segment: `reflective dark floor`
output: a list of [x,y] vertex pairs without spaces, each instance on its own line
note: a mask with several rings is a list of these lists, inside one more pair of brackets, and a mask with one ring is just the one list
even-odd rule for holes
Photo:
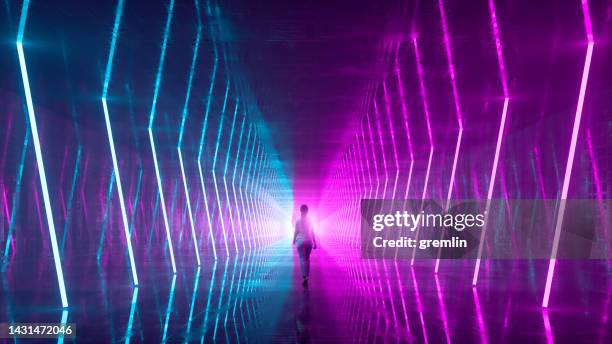
[[287,243],[279,243],[269,248],[227,260],[204,262],[200,270],[181,270],[174,276],[167,267],[151,264],[141,271],[141,287],[134,289],[121,262],[79,267],[79,276],[67,275],[71,305],[66,314],[56,306],[60,304],[51,270],[26,260],[11,262],[2,277],[1,309],[4,320],[22,322],[58,322],[67,316],[67,322],[77,323],[77,342],[205,342],[316,343],[337,342],[496,343],[540,343],[563,342],[612,343],[612,328],[609,318],[612,289],[609,261],[560,262],[549,310],[544,312],[540,306],[546,261],[497,261],[484,263],[482,283],[474,290],[470,284],[472,261],[443,261],[439,276],[434,275],[432,261],[421,261],[412,269],[407,261],[362,260],[346,249],[324,244],[312,254],[312,276],[308,290],[301,286],[296,253]]

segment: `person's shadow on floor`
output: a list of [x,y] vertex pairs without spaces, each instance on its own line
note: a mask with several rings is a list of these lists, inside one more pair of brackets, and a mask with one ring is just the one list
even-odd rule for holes
[[310,306],[309,293],[308,289],[304,289],[304,290],[298,293],[296,320],[296,335],[297,343],[312,343],[311,334],[311,313]]

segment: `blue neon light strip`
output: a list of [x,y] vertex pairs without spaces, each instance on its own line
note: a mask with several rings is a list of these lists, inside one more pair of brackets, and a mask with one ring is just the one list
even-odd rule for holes
[[114,171],[111,171],[109,181],[109,185],[108,189],[104,215],[103,220],[102,227],[96,259],[99,264],[100,261],[105,237],[105,233],[108,222],[108,217],[110,210],[110,205],[112,192],[115,181],[115,176]]
[[29,4],[30,0],[24,0],[21,13],[16,44],[24,88],[29,119],[35,150],[35,152],[39,174],[48,225],[54,261],[62,305],[64,308],[68,308],[68,302],[61,263],[61,259],[58,248],[55,226],[53,218],[45,170],[43,160],[42,153],[34,110],[33,101],[29,83],[29,78],[27,72],[25,57],[23,49],[23,39]]
[[152,150],[154,165],[158,187],[158,192],[161,203],[162,212],[169,250],[170,254],[171,262],[173,273],[176,273],[176,265],[174,255],[172,240],[169,226],[167,213],[166,209],[164,196],[159,168],[157,159],[155,145],[152,130],[150,129],[148,130],[150,142]]
[[217,260],[216,245],[212,228],[212,223],[206,190],[203,175],[201,163],[201,158],[203,151],[204,142],[208,121],[212,97],[218,64],[218,60],[216,46],[213,41],[214,60],[211,78],[206,106],[205,115],[199,147],[197,161],[200,180],[207,219],[209,230],[209,237],[211,241],[211,245],[213,252],[214,259]]
[[213,332],[213,341],[216,342],[217,332],[220,314],[221,312],[223,297],[225,285],[226,283],[228,266],[229,262],[229,258],[225,262],[225,266],[223,274],[223,280],[222,278],[221,288],[219,292],[219,298],[218,305],[216,313],[215,324]]
[[247,215],[247,210],[245,206],[243,194],[243,181],[246,162],[249,144],[252,131],[253,125],[249,125],[249,129],[245,145],[242,167],[241,171],[241,175],[239,183],[239,190],[241,201],[243,221],[244,225],[243,230],[246,233],[249,246],[249,252],[252,248],[251,237],[250,237],[248,225],[249,223]]
[[[196,38],[192,60],[188,79],[188,83],[185,100],[182,113],[182,117],[179,134],[178,145],[179,149],[182,145],[182,142],[184,134],[184,129],[186,121],[188,109],[188,104],[190,97],[192,85],[193,78],[195,73],[195,69],[201,37],[201,25],[200,20],[198,14],[198,25]],[[197,0],[196,1],[196,8],[197,6]]]
[[175,292],[176,278],[176,274],[174,274],[172,280],[169,295],[168,303],[166,313],[162,338],[161,343],[165,343],[167,339],[167,333],[170,316],[172,312],[173,302]]
[[219,219],[221,226],[227,256],[230,257],[225,226],[223,215],[223,211],[221,202],[219,194],[218,185],[215,172],[215,169],[217,161],[218,153],[221,137],[225,112],[227,104],[227,100],[229,92],[230,83],[228,82],[226,88],[222,110],[220,119],[215,151],[213,159],[213,164],[211,172],[213,179],[217,204],[219,212]]
[[184,167],[181,149],[184,131],[188,110],[188,105],[191,92],[193,77],[195,73],[195,69],[201,37],[201,21],[199,11],[199,5],[198,0],[195,0],[196,11],[198,23],[196,39],[192,58],[185,100],[183,108],[177,148],[180,166],[186,201],[191,233],[197,264],[199,267],[201,263],[197,238],[195,231],[195,227],[189,192]]
[[134,199],[132,216],[131,220],[130,235],[132,234],[133,230],[133,226],[134,224],[137,211],[137,207],[139,199],[140,192],[143,173],[142,165],[141,161],[139,168],[139,173],[137,181],[136,192]]
[[229,164],[229,158],[231,151],[233,138],[235,127],[235,123],[238,111],[239,104],[239,100],[237,98],[230,132],[230,136],[226,156],[226,158],[223,175],[223,180],[226,198],[226,203],[229,214],[230,221],[232,232],[233,239],[236,253],[238,254],[238,246],[237,239],[235,231],[235,226],[229,193],[226,179],[227,171]]
[[256,206],[256,196],[254,186],[254,182],[255,184],[257,176],[256,174],[259,161],[259,156],[261,149],[261,144],[257,144],[257,151],[255,155],[255,163],[253,167],[253,171],[250,186],[250,190],[249,197],[251,201],[252,217],[254,225],[253,230],[254,234],[256,234],[256,238],[258,242],[258,246],[261,248],[262,247],[261,240],[261,236],[259,232],[259,221],[258,214]]
[[249,162],[247,172],[247,179],[245,185],[245,196],[246,200],[247,210],[249,214],[246,222],[249,226],[249,230],[251,238],[252,238],[253,246],[255,249],[258,247],[254,231],[254,221],[250,198],[249,188],[251,179],[251,171],[253,159],[254,150],[256,145],[256,135],[254,132],[253,138],[253,142],[251,146],[251,150],[249,156]]
[[197,263],[199,267],[201,264],[199,251],[199,247],[196,236],[193,215],[191,207],[190,197],[187,184],[184,168],[182,155],[180,147],[178,149],[179,161],[185,194],[189,220],[190,222],[191,235],[192,237]]
[[130,228],[128,224],[123,192],[117,160],[108,107],[106,98],[112,71],[112,67],[121,18],[123,11],[123,5],[124,1],[120,0],[117,6],[109,56],[105,74],[105,78],[102,95],[102,104],[104,113],[107,132],[113,165],[114,174],[118,192],[125,237],[126,241],[134,285],[139,285],[131,241]]
[[169,250],[173,273],[176,273],[176,266],[169,224],[161,178],[152,129],[156,111],[156,106],[163,70],[169,33],[173,14],[174,0],[170,0],[164,35],[155,85],[150,115],[148,130],[156,175],[159,197],[160,197],[162,212]]
[[72,217],[72,206],[74,195],[79,169],[81,157],[82,147],[80,144],[77,149],[77,157],[75,163],[71,185],[71,190],[68,198],[67,207],[67,212],[65,221],[64,226],[62,238],[60,245],[60,250],[63,256],[65,244],[67,237],[68,230],[68,226]]
[[242,221],[242,217],[240,213],[240,208],[238,202],[238,198],[236,194],[235,182],[236,178],[237,168],[239,164],[239,160],[242,141],[245,123],[246,121],[246,109],[241,122],[241,127],[239,136],[239,140],[237,145],[237,149],[233,173],[232,178],[232,189],[234,197],[234,202],[235,208],[237,215],[236,217],[238,222],[241,238],[243,253],[246,252],[246,246],[244,240]]
[[196,274],[194,280],[194,290],[191,301],[186,331],[185,332],[187,338],[189,337],[191,330],[192,318],[193,320],[193,315],[197,293],[200,274],[200,267],[198,267],[196,271]]
[[262,239],[265,243],[267,236],[267,231],[269,227],[265,226],[267,219],[264,215],[264,208],[263,201],[264,197],[263,190],[263,183],[264,179],[263,176],[265,165],[267,161],[267,156],[264,150],[263,155],[260,159],[261,162],[258,171],[258,181],[256,186],[257,190],[256,194],[257,196],[257,201],[258,209],[260,216],[260,227],[262,231]]
[[125,340],[124,344],[129,344],[132,333],[133,323],[137,300],[139,288],[135,287],[133,292],[129,315],[128,322],[126,329]]
[[166,21],[161,51],[160,55],[160,59],[156,76],[154,91],[151,108],[150,117],[148,128],[151,129],[153,126],[154,119],[156,114],[156,105],[159,93],[159,90],[161,82],[161,77],[163,73],[167,45],[171,23],[173,15],[174,4],[174,0],[170,0]]
[[212,275],[210,280],[210,284],[208,294],[206,305],[206,308],[204,312],[203,328],[204,326],[203,334],[201,338],[201,343],[205,342],[204,341],[204,337],[207,331],[208,327],[208,325],[207,325],[210,312],[210,308],[212,296],[213,287],[214,287],[216,269],[217,267],[217,261],[215,260],[212,270]]
[[258,220],[260,240],[263,245],[265,237],[263,231],[264,229],[262,225],[263,220],[261,205],[261,172],[263,164],[264,158],[264,148],[265,147],[261,146],[261,154],[257,160],[258,162],[258,166],[256,170],[256,181],[254,194],[256,198],[255,197],[255,202]]

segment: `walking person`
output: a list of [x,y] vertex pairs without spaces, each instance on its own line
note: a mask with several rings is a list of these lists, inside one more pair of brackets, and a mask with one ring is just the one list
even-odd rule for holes
[[308,206],[303,204],[300,208],[301,217],[296,221],[293,242],[297,247],[300,263],[300,268],[302,275],[302,284],[306,289],[308,286],[309,275],[310,269],[310,256],[312,249],[316,249],[317,245],[312,223],[308,217]]

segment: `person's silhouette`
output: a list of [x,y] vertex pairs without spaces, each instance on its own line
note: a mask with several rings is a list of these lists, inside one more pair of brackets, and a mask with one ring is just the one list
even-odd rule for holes
[[310,220],[307,216],[308,212],[308,206],[303,204],[300,208],[301,217],[296,222],[293,240],[293,244],[297,246],[298,253],[300,261],[300,266],[303,280],[302,284],[305,288],[308,286],[308,282],[310,269],[310,256],[312,249],[317,249],[317,244],[312,224]]

